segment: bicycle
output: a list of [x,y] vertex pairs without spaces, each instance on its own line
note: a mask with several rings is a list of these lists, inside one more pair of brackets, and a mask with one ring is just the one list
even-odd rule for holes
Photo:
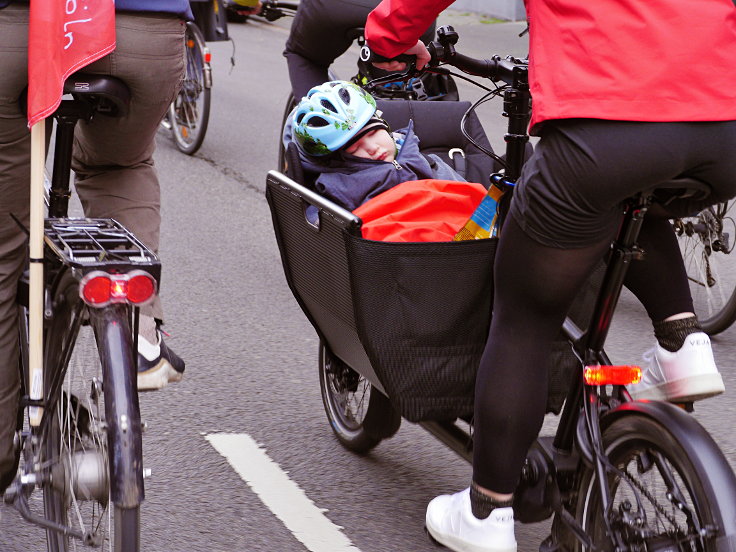
[[[67,216],[73,135],[76,121],[108,116],[125,116],[131,96],[127,86],[117,78],[76,73],[66,81],[63,92],[74,95],[72,100],[64,100],[53,116],[57,123],[53,173],[47,191],[48,216],[45,220],[43,368],[37,379],[28,372],[28,276],[20,281],[18,293],[20,364],[22,388],[16,436],[21,458],[17,476],[4,495],[4,501],[18,511],[24,519],[45,529],[49,552],[75,551],[77,542],[115,552],[138,552],[140,548],[140,505],[144,497],[144,471],[142,463],[142,430],[136,382],[139,307],[152,300],[158,288],[161,268],[159,258],[117,221],[110,219],[71,218]],[[38,488],[41,492],[41,505],[34,494]]]
[[[733,550],[736,540],[736,477],[721,450],[702,426],[682,409],[668,403],[631,400],[625,386],[641,374],[636,367],[612,365],[603,348],[622,287],[627,264],[642,255],[635,243],[645,212],[660,195],[708,193],[703,183],[681,179],[631,197],[607,262],[607,269],[585,332],[569,317],[562,329],[576,356],[576,375],[571,379],[554,437],[539,437],[528,454],[515,495],[514,510],[517,521],[529,524],[554,517],[551,534],[539,548],[545,552],[574,551]],[[332,429],[342,446],[363,453],[394,434],[402,417],[418,423],[467,461],[472,461],[472,408],[455,395],[460,387],[440,388],[433,334],[420,321],[433,313],[456,322],[455,312],[490,312],[487,298],[477,295],[462,276],[477,271],[467,267],[474,248],[486,259],[495,251],[495,239],[441,244],[387,244],[360,239],[361,219],[273,170],[267,180],[267,193],[286,277],[293,294],[320,336],[319,371],[324,407]],[[473,59],[455,51],[458,34],[450,26],[437,30],[437,40],[430,45],[432,71],[442,63],[454,66],[466,73],[505,84],[488,94],[503,95],[508,124],[505,171],[492,176],[492,181],[508,190],[501,204],[502,216],[523,164],[531,101],[526,60],[514,58]],[[434,398],[443,405],[457,398],[457,403],[424,415],[413,406],[429,388],[443,391]],[[412,309],[390,311],[390,303],[400,303],[387,290],[399,288],[413,291]],[[451,326],[459,349],[466,352],[470,344],[464,327]],[[399,260],[403,261],[401,282],[382,279]],[[319,217],[305,220],[305,205],[318,209]],[[392,391],[421,388],[416,395],[403,396]],[[460,261],[447,260],[453,247],[460,251]],[[452,282],[451,300],[437,292],[446,288]],[[421,287],[439,273],[444,280]],[[375,279],[370,294],[360,287]],[[415,359],[424,347],[429,351],[425,358]],[[428,335],[410,332],[419,325]],[[490,272],[478,278],[479,283],[491,278]],[[394,323],[409,316],[403,328]],[[320,270],[319,282],[314,281],[315,270]],[[398,340],[405,335],[417,343]],[[453,372],[450,379],[467,378]],[[410,273],[412,258],[417,274]],[[381,328],[380,319],[392,321]],[[479,317],[472,326],[483,326]],[[381,312],[370,319],[371,310]],[[472,381],[474,369],[466,375]]]
[[736,241],[736,222],[733,217],[732,210],[735,202],[731,200],[710,207],[693,216],[674,220],[672,223],[678,238],[685,263],[696,313],[705,332],[711,335],[715,335],[729,328],[736,320],[736,281],[732,278],[733,268],[731,257]]
[[186,59],[185,64],[185,75],[181,89],[172,103],[167,114],[162,121],[161,126],[170,132],[177,148],[188,155],[193,155],[200,149],[205,137],[209,120],[211,101],[212,73],[211,66],[211,54],[200,29],[194,22],[188,21],[186,25],[185,38]]

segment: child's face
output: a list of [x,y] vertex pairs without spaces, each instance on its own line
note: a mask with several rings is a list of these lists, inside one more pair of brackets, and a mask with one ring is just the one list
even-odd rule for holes
[[394,141],[390,134],[384,128],[379,128],[368,132],[346,149],[346,153],[359,157],[389,162],[391,162],[395,159],[396,147]]

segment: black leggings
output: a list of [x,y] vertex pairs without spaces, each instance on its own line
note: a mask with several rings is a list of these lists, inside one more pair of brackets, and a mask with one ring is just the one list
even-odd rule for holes
[[[502,230],[495,263],[495,287],[493,319],[476,381],[473,478],[480,486],[502,493],[514,492],[527,451],[540,430],[545,412],[548,367],[551,345],[578,290],[609,247],[621,217],[620,201],[639,190],[681,174],[698,177],[712,185],[712,202],[736,196],[736,168],[726,152],[736,149],[736,123],[622,123],[576,120],[563,123],[564,133],[551,126],[546,129],[534,155],[525,168],[506,223]],[[635,267],[626,281],[655,321],[692,308],[676,239],[665,219],[648,218],[641,239],[650,260]],[[685,212],[705,206],[701,204],[674,206]],[[638,170],[626,163],[647,163]]]

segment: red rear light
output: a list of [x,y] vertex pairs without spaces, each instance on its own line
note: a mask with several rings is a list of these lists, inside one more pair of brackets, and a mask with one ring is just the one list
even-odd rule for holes
[[146,302],[155,295],[155,281],[151,276],[146,273],[138,273],[138,274],[131,276],[127,283],[127,300],[134,304],[141,304]]
[[642,375],[642,371],[639,366],[627,365],[621,366],[586,366],[584,373],[585,382],[589,385],[593,385],[597,386],[604,385],[625,385],[637,383],[641,380]]
[[89,305],[95,307],[104,307],[111,303],[118,303],[127,302],[137,305],[141,305],[150,301],[156,295],[156,283],[154,278],[146,272],[139,270],[135,270],[127,274],[110,274],[100,271],[94,271],[85,275],[80,282],[80,297]]
[[82,299],[88,304],[92,306],[102,306],[108,304],[111,298],[111,292],[112,282],[108,275],[101,273],[92,273],[86,276],[92,276],[87,281],[80,285],[80,294]]
[[205,50],[204,56],[204,60],[206,63],[210,63],[211,61],[211,53],[208,51],[210,50]]

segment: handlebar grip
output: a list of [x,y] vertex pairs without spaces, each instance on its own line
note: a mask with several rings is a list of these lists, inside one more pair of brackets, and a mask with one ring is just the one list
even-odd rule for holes
[[416,64],[416,55],[401,54],[392,58],[388,58],[380,55],[371,50],[367,44],[365,44],[361,47],[360,54],[360,61],[375,63],[395,61],[403,62],[407,64]]

